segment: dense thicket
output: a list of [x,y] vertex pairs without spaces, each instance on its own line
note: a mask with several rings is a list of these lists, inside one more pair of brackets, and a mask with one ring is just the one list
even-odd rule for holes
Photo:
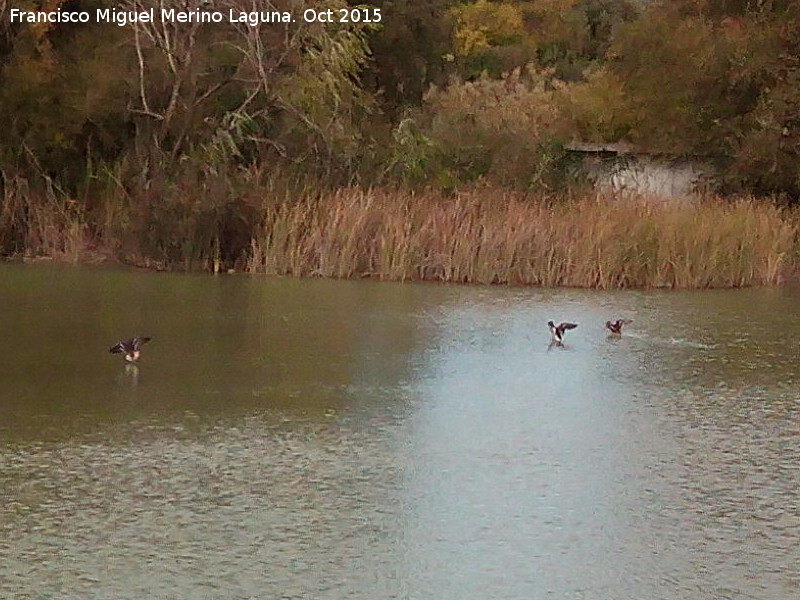
[[[268,208],[298,191],[358,183],[366,185],[434,186],[449,193],[474,182],[552,192],[571,185],[574,172],[564,145],[571,141],[628,141],[643,150],[675,156],[701,156],[717,165],[722,191],[777,195],[795,201],[800,195],[800,9],[794,1],[668,0],[643,3],[632,0],[373,0],[381,12],[381,23],[263,23],[179,23],[125,24],[11,23],[9,2],[0,0],[0,177],[3,204],[0,213],[0,253],[66,251],[67,240],[165,264],[200,261],[231,265],[247,257]],[[289,11],[297,18],[305,8],[344,8],[343,0],[20,0],[14,8],[70,13],[106,7],[126,11],[171,7],[222,11]]]

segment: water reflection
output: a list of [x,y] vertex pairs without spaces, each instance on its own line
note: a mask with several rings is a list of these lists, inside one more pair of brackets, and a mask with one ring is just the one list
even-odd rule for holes
[[[0,513],[0,592],[7,597],[114,598],[515,598],[790,598],[800,587],[799,416],[796,350],[800,327],[795,289],[688,293],[550,291],[159,275],[84,269],[32,269],[2,265],[0,272],[0,352],[8,359],[0,363],[0,482],[5,493]],[[139,366],[121,364],[105,350],[115,338],[138,333],[154,336]],[[579,322],[562,347],[549,350],[548,319]],[[622,336],[610,339],[603,323],[610,318],[634,318]],[[53,353],[53,341],[81,340]]]

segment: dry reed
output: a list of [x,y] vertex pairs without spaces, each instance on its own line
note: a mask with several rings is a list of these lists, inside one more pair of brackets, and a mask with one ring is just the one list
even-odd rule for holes
[[50,258],[67,262],[91,261],[97,258],[96,245],[80,205],[72,199],[56,191],[49,184],[44,190],[32,191],[25,180],[13,179],[3,186],[2,204],[0,208],[0,247],[10,254],[21,254],[28,258]]
[[778,285],[795,276],[799,262],[797,212],[779,208],[768,201],[746,198],[733,201],[711,198],[700,201],[659,203],[594,195],[558,202],[504,192],[477,190],[451,197],[431,192],[346,188],[335,192],[290,194],[257,185],[247,187],[246,198],[228,185],[198,198],[186,193],[134,203],[108,192],[92,213],[85,205],[51,189],[31,191],[23,180],[5,181],[0,216],[0,247],[5,255],[42,256],[75,262],[107,258],[112,251],[137,264],[217,270],[246,262],[250,272],[295,276],[343,278],[370,277],[389,280],[421,280],[491,284],[586,287],[606,289],[640,287],[707,288]]
[[267,210],[262,234],[253,239],[248,270],[269,274],[337,278],[370,277],[391,280],[428,280],[466,283],[614,288],[641,287],[707,288],[781,284],[794,273],[797,262],[795,217],[767,202],[747,198],[732,202],[714,198],[697,202],[658,203],[593,196],[556,204],[509,194],[467,193],[454,198],[397,191],[346,189],[326,195],[275,206]]

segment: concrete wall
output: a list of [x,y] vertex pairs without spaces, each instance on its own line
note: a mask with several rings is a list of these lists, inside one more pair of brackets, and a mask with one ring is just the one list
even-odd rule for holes
[[613,157],[602,158],[595,156],[587,156],[583,161],[583,170],[594,182],[598,189],[615,193],[643,195],[668,199],[677,198],[697,197],[708,184],[709,172],[699,164],[684,161],[680,162],[661,160],[646,156],[625,155]]

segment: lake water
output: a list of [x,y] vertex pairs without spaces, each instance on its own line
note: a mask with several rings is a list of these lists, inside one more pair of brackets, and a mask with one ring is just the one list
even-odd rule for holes
[[[19,599],[433,599],[437,600],[536,599],[626,600],[751,598],[783,600],[800,597],[800,289],[687,292],[602,292],[201,276],[6,264],[0,272],[0,597]],[[136,368],[107,351],[118,339],[136,334],[153,336]],[[548,319],[576,321],[563,348],[549,348]],[[635,319],[620,339],[605,335],[605,319]]]

